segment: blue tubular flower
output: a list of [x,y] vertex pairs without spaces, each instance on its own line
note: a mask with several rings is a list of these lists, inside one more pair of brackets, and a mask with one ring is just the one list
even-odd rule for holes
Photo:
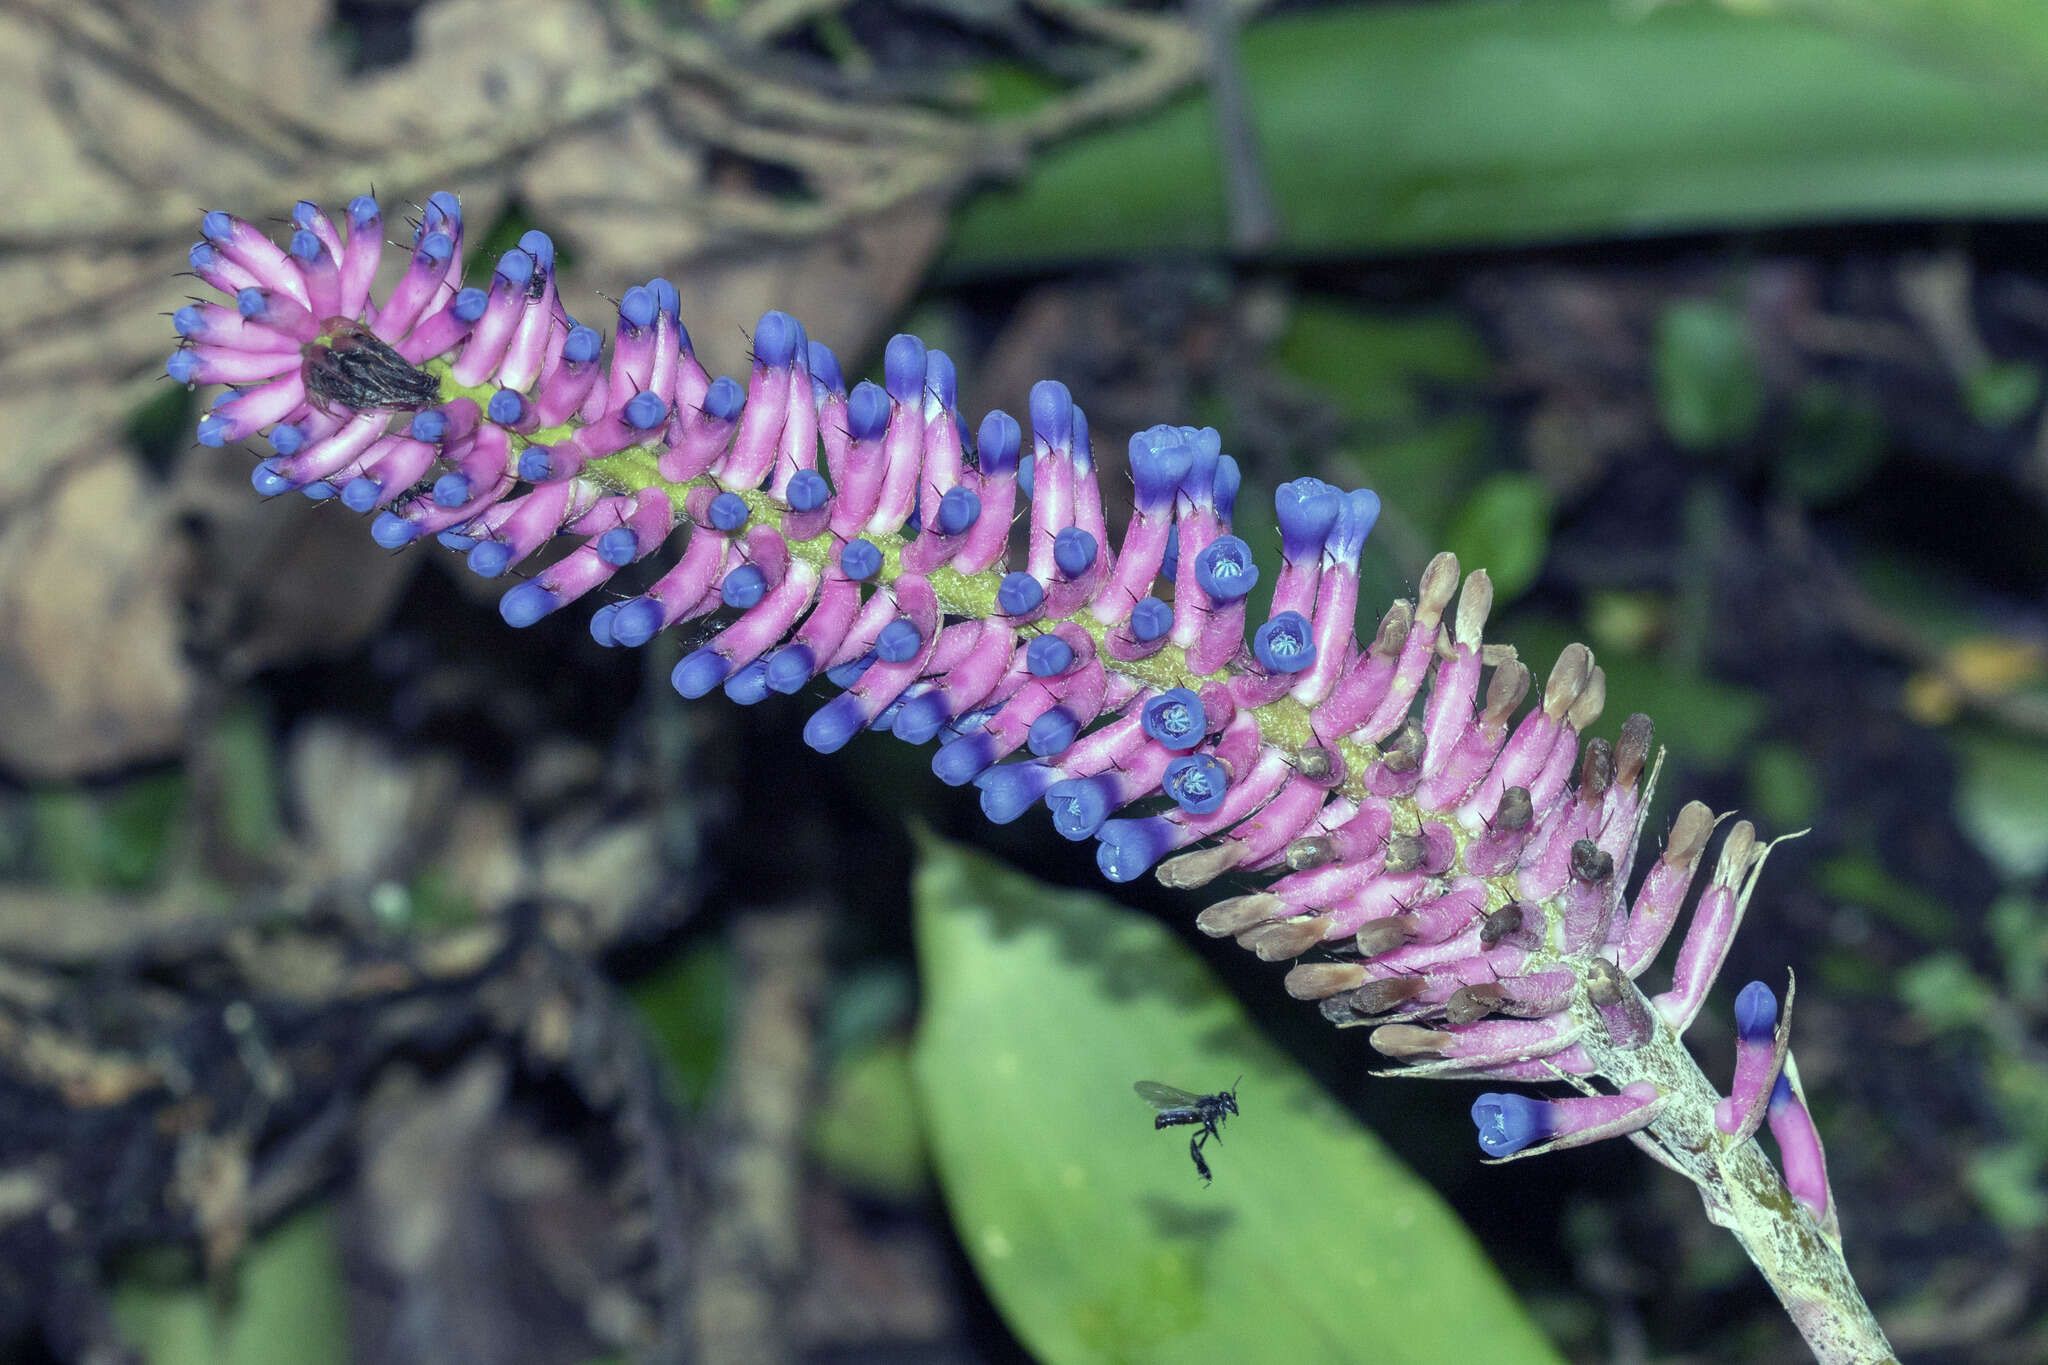
[[752,705],[766,698],[770,692],[766,678],[766,665],[764,661],[755,660],[736,671],[725,681],[723,689],[728,697],[742,705]]
[[1326,541],[1326,554],[1334,562],[1355,564],[1361,554],[1363,545],[1377,521],[1382,506],[1378,495],[1368,488],[1345,493],[1337,519]]
[[617,645],[617,641],[612,631],[612,622],[621,604],[607,603],[596,609],[589,622],[590,633],[594,641],[601,646],[609,648]]
[[1316,654],[1311,622],[1299,612],[1287,611],[1276,616],[1256,630],[1254,640],[1254,652],[1261,663],[1273,673],[1294,673],[1308,668],[1315,662]]
[[1184,810],[1193,815],[1209,814],[1221,806],[1229,787],[1228,771],[1212,755],[1200,753],[1174,759],[1166,766],[1161,789]]
[[1080,726],[1076,717],[1063,706],[1055,706],[1034,720],[1028,730],[1026,748],[1035,756],[1043,758],[1055,756],[1069,748],[1078,735]]
[[518,476],[529,483],[543,483],[549,481],[552,475],[552,468],[549,449],[539,444],[527,448],[519,457]]
[[1173,620],[1173,611],[1171,606],[1157,597],[1148,596],[1136,604],[1130,618],[1131,630],[1136,639],[1144,643],[1149,643],[1166,635],[1171,628]]
[[852,687],[876,661],[876,656],[872,651],[857,658],[827,669],[825,675],[828,681],[834,685],[843,688]]
[[1034,383],[1030,391],[1029,410],[1034,434],[1049,446],[1060,446],[1072,442],[1074,409],[1071,393],[1066,385],[1056,380],[1041,380]]
[[992,410],[984,418],[978,430],[975,449],[978,466],[983,474],[991,477],[1013,472],[1017,469],[1022,440],[1021,428],[1015,419],[1002,410]]
[[903,663],[915,657],[923,644],[923,638],[917,626],[906,618],[899,617],[884,627],[875,640],[875,655],[886,663]]
[[340,498],[342,504],[358,514],[370,512],[382,494],[382,486],[374,479],[367,476],[357,476],[342,488]]
[[702,410],[711,417],[725,421],[737,419],[745,405],[746,395],[744,387],[728,376],[719,376],[710,383],[701,404]]
[[756,327],[752,341],[753,357],[758,364],[771,368],[779,368],[790,364],[803,337],[803,329],[794,317],[779,310],[771,310],[763,314]]
[[418,537],[420,530],[417,524],[391,512],[384,512],[372,523],[371,534],[374,541],[383,548],[394,550],[409,544]]
[[1240,471],[1236,461],[1230,455],[1221,455],[1218,459],[1213,483],[1212,502],[1218,519],[1226,526],[1230,524],[1236,499],[1242,482]]
[[511,627],[522,628],[532,625],[562,605],[560,599],[537,580],[518,584],[504,594],[499,603],[500,617]]
[[711,525],[717,530],[728,534],[737,531],[748,522],[750,511],[745,500],[737,494],[729,491],[719,493],[710,504],[707,515]]
[[864,380],[856,385],[849,396],[847,417],[849,434],[857,441],[877,441],[886,431],[890,408],[890,398],[888,392],[869,381]]
[[1054,558],[1061,571],[1070,578],[1077,577],[1086,572],[1095,562],[1098,552],[1097,540],[1091,533],[1079,527],[1068,527],[1061,530],[1055,538]]
[[461,473],[449,472],[439,476],[432,488],[431,497],[435,505],[446,508],[459,507],[471,497],[470,481]]
[[884,557],[878,547],[866,539],[855,539],[846,544],[840,553],[840,568],[849,579],[860,581],[873,577],[883,566]]
[[766,658],[766,682],[772,690],[785,694],[793,694],[801,689],[815,673],[816,655],[808,645],[792,644],[776,651]]
[[694,699],[704,696],[723,681],[731,669],[731,662],[711,648],[698,648],[679,662],[672,672],[671,682],[676,691],[685,698]]
[[1340,490],[1320,479],[1305,477],[1280,485],[1274,495],[1277,522],[1281,531],[1284,556],[1292,562],[1320,556],[1342,507],[1343,496]]
[[767,593],[766,577],[758,566],[749,564],[734,569],[727,576],[721,588],[721,599],[726,606],[743,610],[757,605]]
[[1065,671],[1073,661],[1074,651],[1067,641],[1054,634],[1045,634],[1033,638],[1025,648],[1026,666],[1034,676],[1042,678],[1055,676]]
[[793,510],[800,512],[812,511],[823,505],[831,495],[831,488],[824,476],[813,469],[805,469],[794,474],[788,482],[785,492],[785,499]]
[[489,421],[502,426],[515,426],[525,414],[526,404],[522,396],[516,392],[508,389],[501,389],[494,393],[488,402],[485,415]]
[[1752,981],[1739,993],[1735,1002],[1734,1012],[1738,1036],[1744,1042],[1758,1044],[1773,1042],[1778,1013],[1778,1001],[1773,991],[1763,981]]
[[1181,428],[1162,424],[1134,434],[1130,439],[1129,460],[1138,509],[1148,512],[1161,512],[1167,509],[1190,469],[1193,455]]
[[658,395],[650,391],[641,391],[627,401],[622,410],[626,423],[637,431],[651,431],[662,426],[668,418],[668,405]]
[[498,541],[479,541],[470,549],[467,562],[470,569],[480,577],[493,578],[502,574],[511,561],[511,548]]
[[890,726],[892,733],[905,742],[920,745],[930,741],[953,719],[945,693],[933,690],[921,693],[906,700]]
[[995,823],[1004,824],[1014,821],[1040,799],[1058,778],[1057,770],[1040,762],[1002,764],[985,770],[972,780],[982,793],[980,802],[984,815]]
[[[662,609],[659,603],[645,596],[621,604],[612,620],[611,631],[618,645],[635,649],[652,638],[662,627]],[[706,692],[719,680],[715,678],[704,687]]]
[[1141,725],[1147,735],[1167,748],[1178,750],[1192,749],[1201,743],[1207,732],[1207,718],[1201,698],[1189,688],[1172,688],[1148,700],[1141,711]]
[[1054,828],[1066,839],[1077,841],[1093,836],[1114,809],[1115,794],[1113,783],[1107,778],[1098,776],[1057,781],[1047,790],[1043,799],[1052,814]]
[[1488,1156],[1498,1158],[1509,1156],[1550,1137],[1553,1131],[1551,1112],[1546,1102],[1511,1093],[1487,1093],[1479,1096],[1472,1106],[1471,1115],[1476,1126],[1479,1143]]
[[963,533],[977,521],[981,512],[981,500],[972,490],[959,486],[947,490],[942,496],[939,508],[933,522],[933,528],[938,534],[950,536]]
[[928,365],[927,348],[920,338],[909,334],[896,334],[885,346],[884,367],[887,396],[899,403],[911,404],[919,401],[925,382]]
[[1259,575],[1248,545],[1240,538],[1227,534],[1213,542],[1196,557],[1197,581],[1210,598],[1219,604],[1237,601],[1246,596],[1257,583]]
[[949,411],[956,406],[958,386],[956,366],[949,356],[941,350],[932,349],[927,352],[923,390],[925,397],[924,416],[928,422],[942,412]]
[[1167,542],[1160,574],[1170,582],[1177,583],[1179,559],[1179,526],[1177,522],[1169,528]]
[[596,542],[597,553],[603,562],[614,567],[623,567],[633,562],[638,552],[637,540],[633,531],[626,527],[615,527],[603,533]]
[[985,732],[964,734],[943,744],[934,754],[932,764],[933,773],[949,786],[961,786],[972,780],[994,761],[994,741]]
[[289,479],[277,471],[278,460],[271,459],[260,462],[252,471],[251,482],[256,492],[265,497],[273,497],[289,491],[293,485]]
[[997,601],[999,607],[1006,615],[1021,616],[1034,610],[1044,601],[1044,586],[1025,571],[1014,571],[1003,577],[998,589]]
[[1113,819],[1105,821],[1098,833],[1097,859],[1100,870],[1112,882],[1127,883],[1140,877],[1174,846],[1177,829],[1173,823],[1160,816],[1140,819]]
[[652,326],[659,312],[659,304],[654,292],[642,285],[636,285],[628,288],[620,299],[619,312],[621,327],[637,332]]

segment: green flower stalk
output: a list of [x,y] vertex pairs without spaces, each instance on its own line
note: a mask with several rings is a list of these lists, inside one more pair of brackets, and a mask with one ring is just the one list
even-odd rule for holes
[[[1380,510],[1376,495],[1298,479],[1277,492],[1284,558],[1267,620],[1246,621],[1258,570],[1231,526],[1240,475],[1215,431],[1159,425],[1129,438],[1134,514],[1112,544],[1088,421],[1063,384],[1034,385],[1025,424],[994,411],[969,432],[950,359],[906,335],[888,343],[882,384],[846,385],[835,357],[782,312],[759,320],[746,384],[704,372],[662,279],[624,292],[611,345],[563,309],[546,235],[529,232],[478,287],[462,285],[460,204],[441,193],[415,224],[407,270],[385,298],[370,296],[385,227],[374,199],[353,200],[340,226],[304,202],[283,250],[225,212],[206,215],[191,268],[233,302],[180,309],[173,378],[230,386],[199,423],[202,444],[269,438],[253,482],[375,513],[372,537],[392,549],[435,535],[485,577],[507,575],[565,536],[574,547],[508,590],[500,614],[519,627],[602,591],[623,567],[660,555],[668,566],[644,591],[598,605],[590,626],[600,644],[633,647],[682,622],[713,616],[717,631],[676,665],[671,682],[687,698],[720,688],[743,705],[825,679],[840,690],[808,719],[803,738],[828,753],[869,729],[928,744],[941,781],[976,784],[989,817],[1009,822],[1042,803],[1065,838],[1094,841],[1104,875],[1196,889],[1229,872],[1260,887],[1203,909],[1197,925],[1288,968],[1284,988],[1404,1065],[1391,1074],[1570,1086],[1564,1099],[1487,1092],[1473,1106],[1481,1148],[1498,1161],[1622,1135],[1696,1184],[1712,1217],[1739,1237],[1823,1363],[1865,1365],[1893,1357],[1846,1269],[1820,1147],[1787,1046],[1790,1007],[1756,982],[1738,1000],[1739,1060],[1731,1095],[1711,1087],[1682,1043],[1724,961],[1768,851],[1746,822],[1731,825],[1678,951],[1671,990],[1648,997],[1635,984],[1676,927],[1717,821],[1702,804],[1686,805],[1632,898],[1627,893],[1657,770],[1650,721],[1631,715],[1615,740],[1583,739],[1606,707],[1605,676],[1581,644],[1565,649],[1540,687],[1510,647],[1485,641],[1491,582],[1443,553],[1363,641],[1355,637],[1359,556]],[[1022,564],[1012,562],[1011,521],[1027,503]],[[1769,1123],[1784,1177],[1754,1138]]]

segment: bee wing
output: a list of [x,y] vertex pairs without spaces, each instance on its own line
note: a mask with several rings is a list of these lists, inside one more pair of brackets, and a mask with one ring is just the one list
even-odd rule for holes
[[1202,1096],[1154,1081],[1139,1081],[1134,1084],[1134,1090],[1139,1096],[1156,1109],[1163,1110],[1198,1106]]

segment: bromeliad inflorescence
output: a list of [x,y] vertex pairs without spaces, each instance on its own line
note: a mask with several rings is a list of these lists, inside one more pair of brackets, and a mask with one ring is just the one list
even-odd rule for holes
[[[373,198],[354,199],[341,224],[301,202],[285,249],[228,213],[206,214],[191,270],[232,301],[180,308],[174,379],[231,386],[200,421],[199,440],[216,446],[269,434],[253,482],[376,514],[370,533],[388,549],[436,535],[486,578],[515,572],[558,538],[577,542],[503,595],[503,619],[526,627],[681,541],[649,587],[598,605],[590,629],[600,644],[637,647],[678,622],[711,616],[720,628],[674,668],[676,690],[750,703],[824,679],[839,689],[804,725],[806,742],[828,753],[869,729],[928,744],[941,781],[979,786],[984,812],[1001,823],[1043,803],[1062,836],[1095,840],[1103,874],[1198,888],[1228,873],[1258,887],[1208,906],[1197,924],[1290,969],[1285,987],[1417,1074],[1576,1087],[1575,1097],[1484,1094],[1473,1108],[1483,1150],[1499,1160],[1622,1134],[1698,1185],[1712,1215],[1740,1236],[1825,1362],[1891,1358],[1844,1265],[1821,1152],[1787,1049],[1789,1011],[1759,982],[1740,994],[1734,1093],[1716,1094],[1680,1042],[1719,972],[1768,850],[1745,822],[1731,826],[1679,953],[1671,989],[1647,998],[1635,985],[1678,922],[1716,822],[1704,805],[1686,805],[1632,900],[1625,893],[1656,775],[1649,720],[1632,715],[1614,740],[1581,738],[1604,711],[1605,677],[1583,645],[1565,649],[1519,723],[1534,678],[1512,649],[1484,642],[1492,585],[1443,553],[1363,644],[1355,636],[1359,556],[1380,510],[1377,496],[1300,478],[1276,492],[1283,556],[1269,617],[1245,633],[1257,566],[1231,527],[1240,473],[1213,430],[1158,425],[1129,439],[1133,516],[1112,545],[1087,417],[1057,381],[1033,386],[1026,427],[1000,410],[967,427],[950,358],[905,335],[887,344],[883,384],[846,385],[835,356],[779,311],[759,320],[747,384],[708,375],[694,357],[674,287],[657,278],[620,298],[611,350],[561,304],[549,238],[530,231],[479,287],[462,285],[462,210],[452,195],[434,194],[415,223],[407,269],[381,302],[370,297],[386,226]],[[1752,1137],[1767,1120],[1783,1157],[1783,1184]],[[1029,506],[1020,568],[1010,546],[1020,498]]]

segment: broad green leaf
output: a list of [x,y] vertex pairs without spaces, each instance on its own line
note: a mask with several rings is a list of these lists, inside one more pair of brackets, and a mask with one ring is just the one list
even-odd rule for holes
[[2002,736],[1962,736],[1959,745],[1962,766],[1955,796],[1955,812],[1960,825],[1982,853],[2007,876],[2018,881],[2030,880],[2048,871],[2048,745]]
[[[1558,1360],[1442,1201],[1260,1036],[1189,951],[1156,923],[1093,895],[1057,890],[964,849],[925,839],[913,893],[925,1000],[913,1067],[937,1171],[962,1241],[996,1304],[1036,1358],[1051,1365],[1276,1361],[1426,1365],[1465,1360],[1507,1365]],[[1139,1079],[1213,1092],[1241,1075],[1241,1112],[1206,1149],[1216,1180],[1204,1188],[1190,1164],[1187,1129],[1153,1130],[1152,1111],[1131,1089]],[[1327,1044],[1369,1061],[1362,1037],[1332,1031]]]
[[888,1039],[845,1055],[832,1066],[823,1102],[808,1133],[811,1154],[836,1181],[885,1198],[909,1199],[927,1187],[928,1169],[913,1089],[908,1045],[900,1039]]
[[1693,451],[1707,451],[1737,442],[1754,431],[1761,417],[1765,398],[1764,384],[1742,315],[1729,305],[1709,300],[1685,299],[1668,304],[1659,319],[1653,357],[1659,411],[1667,431],[1679,445]]
[[1445,539],[1447,548],[1458,554],[1462,565],[1487,568],[1498,603],[1506,603],[1521,595],[1535,582],[1547,553],[1552,499],[1540,480],[1529,474],[1501,473],[1485,479],[1467,495],[1452,518]]
[[1902,930],[1930,943],[1952,941],[1956,929],[1955,914],[1943,901],[1894,877],[1873,857],[1867,854],[1844,854],[1824,861],[1814,869],[1814,882],[1826,895],[1855,905]]
[[237,1268],[231,1306],[221,1310],[216,1296],[200,1283],[159,1284],[138,1273],[118,1284],[113,1295],[114,1314],[124,1336],[154,1365],[272,1365],[283,1360],[299,1365],[346,1365],[350,1358],[346,1293],[334,1214],[322,1204],[295,1215],[251,1244]]
[[[2048,124],[2009,89],[1899,46],[1795,19],[1732,14],[1707,4],[1662,5],[1647,13],[1603,0],[1459,0],[1431,5],[1373,5],[1276,16],[1249,27],[1239,47],[1255,136],[1282,221],[1277,255],[1311,256],[1843,220],[2038,215],[2048,208]],[[1227,248],[1227,219],[1213,116],[1206,97],[1195,94],[1145,117],[1078,137],[1038,158],[1020,183],[983,192],[960,213],[946,263],[956,271],[1016,268],[1081,258]]]
[[1483,343],[1470,323],[1454,313],[1435,311],[1409,316],[1376,315],[1331,299],[1312,298],[1299,301],[1291,311],[1286,331],[1276,349],[1276,359],[1286,370],[1331,395],[1354,420],[1372,422],[1412,421],[1422,414],[1423,384],[1473,386],[1483,380],[1489,367]]
[[685,1104],[701,1109],[715,1088],[729,1030],[728,1014],[731,997],[731,965],[728,952],[718,947],[701,947],[675,959],[634,983],[628,991],[635,1007],[665,1063],[671,1082]]

